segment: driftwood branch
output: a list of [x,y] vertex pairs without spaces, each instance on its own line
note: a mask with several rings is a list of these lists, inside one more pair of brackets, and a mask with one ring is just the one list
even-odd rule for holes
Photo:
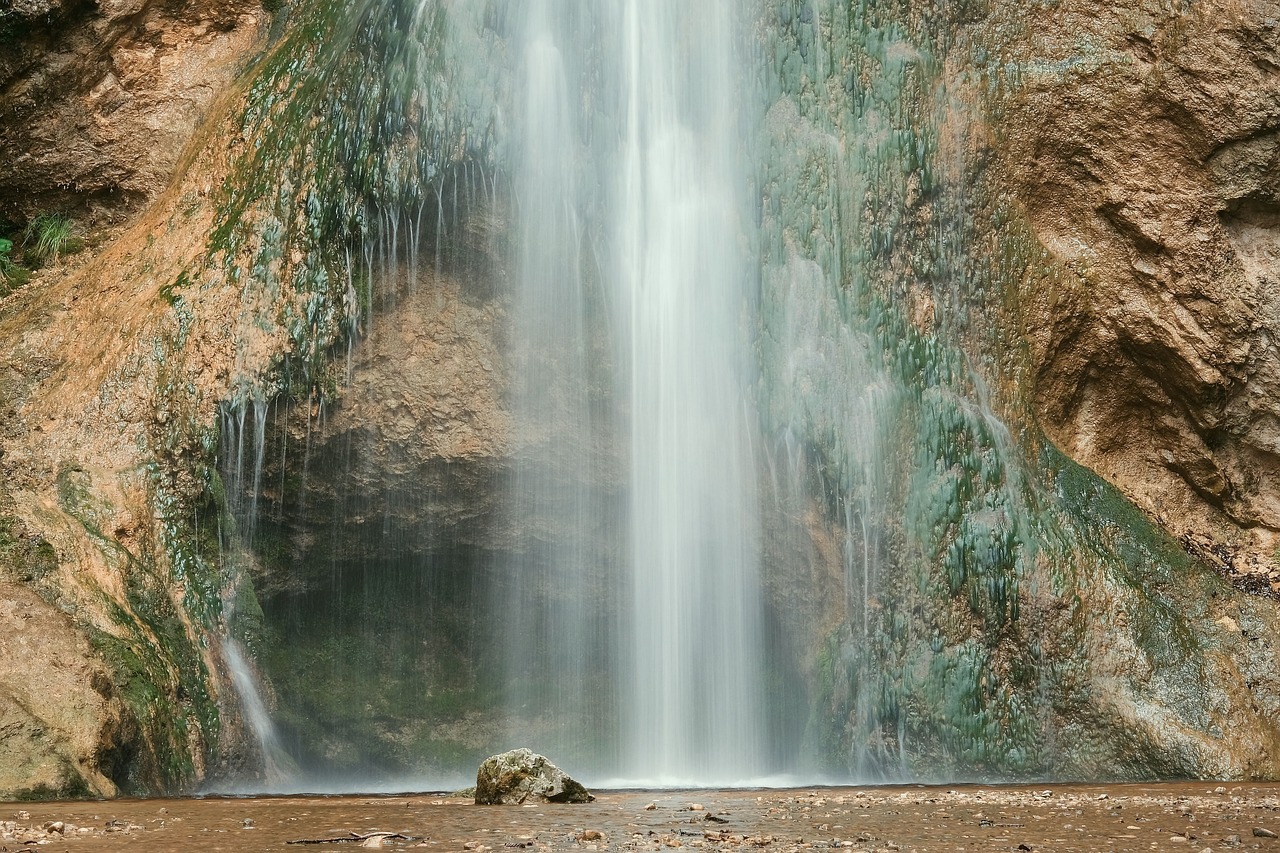
[[308,839],[291,840],[285,843],[302,845],[309,844],[350,843],[361,843],[373,839],[410,841],[414,838],[399,833],[380,831],[377,831],[365,834],[351,832],[346,835],[332,838]]

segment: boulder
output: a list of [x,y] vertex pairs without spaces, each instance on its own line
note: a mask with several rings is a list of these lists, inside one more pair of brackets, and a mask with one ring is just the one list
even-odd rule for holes
[[566,774],[545,757],[524,747],[489,757],[481,765],[478,771],[475,798],[476,804],[521,804],[529,800],[559,803],[584,803],[595,799],[586,788]]

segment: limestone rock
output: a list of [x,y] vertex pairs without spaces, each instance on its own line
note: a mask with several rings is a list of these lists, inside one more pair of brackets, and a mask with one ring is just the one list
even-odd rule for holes
[[[1050,438],[1070,456],[1112,481],[1175,536],[1210,530],[1213,540],[1240,546],[1242,559],[1271,565],[1280,526],[1280,359],[1272,343],[1280,332],[1280,293],[1274,272],[1280,253],[1280,181],[1275,166],[1280,136],[1280,80],[1274,72],[1280,46],[1272,3],[1248,2],[1160,11],[1149,5],[1070,0],[1029,21],[1024,43],[1013,47],[1056,73],[1030,75],[999,129],[1007,136],[1010,179],[1041,243],[1067,270],[1062,281],[1040,289],[1024,319],[1036,364],[1036,405]],[[1085,62],[1077,50],[1085,41],[1092,46]]]
[[67,210],[81,223],[110,224],[139,209],[168,185],[181,155],[199,123],[209,115],[222,92],[264,42],[270,17],[257,0],[228,0],[209,4],[121,2],[87,3],[68,0],[21,0],[0,5],[0,157],[7,165],[0,179],[0,222],[23,222],[40,211]]
[[483,762],[478,770],[475,800],[476,804],[521,804],[529,800],[562,803],[580,803],[592,801],[594,797],[579,783],[567,775],[545,757],[524,747],[489,757]]

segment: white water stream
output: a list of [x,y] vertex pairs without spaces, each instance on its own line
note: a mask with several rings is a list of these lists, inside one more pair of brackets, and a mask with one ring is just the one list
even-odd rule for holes
[[[602,639],[590,602],[570,591],[555,595],[546,618],[558,639],[544,644],[541,661],[517,652],[518,666],[542,666],[563,697],[584,681],[582,648],[609,646],[621,728],[612,773],[646,785],[738,784],[763,773],[763,688],[756,493],[750,438],[756,417],[747,397],[752,254],[750,173],[744,145],[743,105],[753,101],[743,90],[736,2],[633,0],[585,5],[542,0],[527,5],[522,50],[522,120],[515,148],[519,249],[516,335],[525,347],[522,413],[529,423],[553,424],[564,444],[548,448],[541,475],[517,478],[515,499],[553,503],[570,465],[580,482],[590,481],[592,428],[586,388],[595,380],[588,357],[598,335],[610,335],[621,443],[628,447],[627,498],[622,615]],[[567,529],[590,525],[592,495],[583,486],[574,500],[553,510]],[[584,321],[592,312],[586,261],[599,271],[600,328]],[[552,564],[591,572],[590,556],[553,548]],[[528,622],[527,595],[517,593],[507,612]],[[571,587],[576,579],[552,571],[551,582]]]

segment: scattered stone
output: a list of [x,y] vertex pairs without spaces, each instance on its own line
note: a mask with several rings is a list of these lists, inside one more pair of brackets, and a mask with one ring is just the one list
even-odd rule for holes
[[65,824],[61,821],[54,821],[44,825],[44,829],[47,833],[63,835],[65,831]]
[[595,800],[586,788],[563,772],[546,758],[526,748],[521,748],[490,757],[481,764],[477,776],[475,803],[483,805],[503,804],[514,805],[522,804],[529,800],[557,803],[583,803]]
[[248,829],[253,829],[255,825],[253,818],[244,818],[242,822],[243,828]]
[[578,836],[578,841],[603,841],[607,838],[603,833],[597,830],[583,830]]
[[656,810],[657,807],[655,802],[650,802],[644,806],[644,810],[649,811]]
[[1261,838],[1275,839],[1278,837],[1276,833],[1266,828],[1254,827],[1252,831],[1253,836]]
[[701,811],[705,810],[705,806],[701,804],[697,803],[690,803],[687,808],[691,811]]
[[1217,786],[1213,791],[1213,793],[1218,794],[1223,794],[1227,793],[1227,789],[1223,786]]

